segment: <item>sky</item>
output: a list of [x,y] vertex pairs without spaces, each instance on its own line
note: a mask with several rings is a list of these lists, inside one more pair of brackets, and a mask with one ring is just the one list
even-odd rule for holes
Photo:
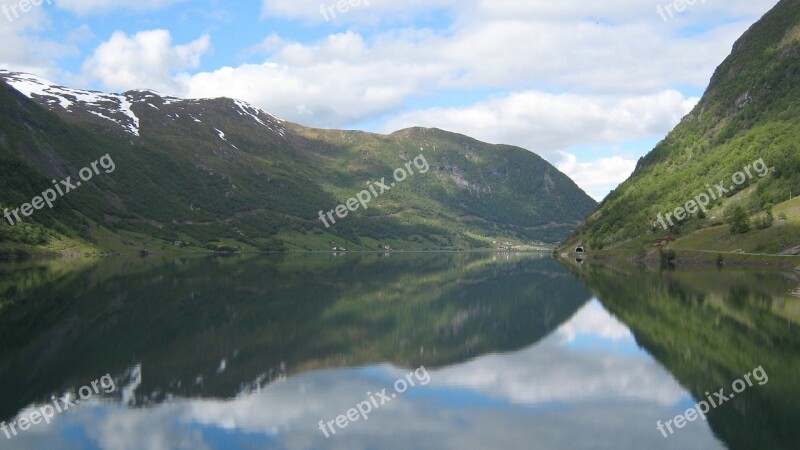
[[33,73],[69,87],[115,92],[146,88],[181,97],[202,98],[225,96],[244,100],[284,119],[310,127],[356,129],[385,133],[412,126],[437,127],[492,143],[516,145],[535,152],[567,174],[593,198],[600,200],[631,174],[638,159],[648,153],[696,105],[717,65],[728,55],[734,42],[778,0],[354,0],[137,0],[0,0],[0,68]]

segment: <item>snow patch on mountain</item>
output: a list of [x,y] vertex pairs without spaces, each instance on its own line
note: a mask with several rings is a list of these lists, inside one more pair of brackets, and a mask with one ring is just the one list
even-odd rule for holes
[[125,95],[113,94],[106,94],[101,92],[67,88],[59,86],[48,80],[34,75],[0,70],[0,77],[17,90],[32,100],[41,98],[52,108],[56,104],[63,109],[69,112],[76,106],[80,106],[87,112],[120,125],[126,131],[139,137],[139,119],[131,109],[132,103]]
[[[134,136],[140,136],[140,120],[131,108],[135,104],[142,104],[159,111],[174,109],[164,107],[175,104],[178,110],[185,112],[196,124],[202,121],[190,113],[198,106],[202,109],[206,106],[205,102],[215,99],[183,99],[162,94],[149,89],[132,90],[121,94],[109,94],[101,92],[63,87],[36,75],[9,71],[0,69],[0,78],[29,98],[53,110],[61,110],[71,113],[83,112],[115,123]],[[244,120],[252,119],[256,124],[262,126],[283,137],[287,136],[285,121],[241,100],[232,100],[234,111]],[[181,118],[179,114],[173,111],[165,116],[173,120]],[[223,132],[216,130],[221,139],[226,140]]]
[[[266,112],[243,101],[234,99],[233,101],[240,110],[239,115],[246,115],[251,117],[258,123],[283,136],[285,136],[285,128],[282,123],[285,121]],[[266,124],[259,116],[262,114],[269,118],[272,124]]]

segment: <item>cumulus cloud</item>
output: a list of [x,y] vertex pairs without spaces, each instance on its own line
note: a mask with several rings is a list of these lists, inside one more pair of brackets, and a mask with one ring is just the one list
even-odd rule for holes
[[[404,28],[390,30],[367,37],[354,31],[332,34],[316,42],[306,43],[286,41],[275,35],[267,37],[260,49],[265,49],[266,61],[202,73],[185,80],[192,95],[212,96],[229,95],[229,87],[246,85],[255,89],[235,89],[234,94],[288,119],[314,126],[337,127],[398,114],[410,98],[425,98],[438,92],[479,89],[506,90],[517,98],[534,84],[540,92],[554,92],[553,86],[567,86],[574,95],[640,96],[666,92],[677,85],[705,86],[715,66],[729,50],[731,44],[749,23],[743,21],[712,28],[701,36],[677,37],[660,27],[655,27],[639,15],[623,14],[615,27],[586,19],[584,5],[571,4],[570,15],[561,5],[559,22],[548,17],[556,12],[527,11],[518,18],[502,12],[518,10],[512,3],[502,3],[492,8],[482,4],[467,3],[454,10],[455,20],[452,29],[440,30]],[[270,7],[288,11],[309,11],[306,4],[270,2]],[[493,13],[477,22],[470,19],[484,9]],[[410,116],[406,114],[390,119],[392,124]],[[371,8],[390,8],[382,3],[371,3]],[[263,78],[262,86],[254,86],[253,78]],[[275,83],[281,83],[282,92],[276,92]],[[582,131],[571,134],[579,140]]]
[[633,140],[666,133],[696,104],[697,99],[687,99],[677,91],[669,90],[654,94],[631,96],[603,96],[571,94],[552,94],[536,91],[518,92],[463,107],[433,108],[408,112],[389,119],[383,127],[384,131],[391,131],[415,125],[435,127],[461,132],[488,142],[519,145],[533,151],[553,161],[560,159],[560,152],[573,145],[592,143],[597,144]]
[[[646,28],[608,30],[593,24],[566,29],[558,24],[516,22],[491,22],[450,36],[427,30],[390,31],[368,39],[355,32],[336,33],[314,43],[289,42],[271,34],[256,50],[274,50],[261,64],[247,64],[200,73],[182,80],[191,96],[238,96],[280,116],[312,126],[337,127],[400,112],[409,98],[429,96],[443,90],[500,89],[523,92],[526,85],[559,86],[567,86],[578,95],[630,96],[665,92],[673,83],[703,86],[739,30],[709,37],[701,43],[690,40],[669,41],[666,37],[659,38]],[[519,42],[534,42],[525,46],[525,58],[520,57]],[[636,43],[629,43],[631,35],[641,36]],[[664,48],[661,55],[654,54],[653,47]],[[253,85],[254,78],[264,79],[259,85]],[[708,58],[709,54],[721,55],[718,60]],[[248,85],[247,90],[234,87]]]
[[[543,100],[567,86],[574,97],[558,96],[564,101],[589,95],[623,98],[650,95],[653,101],[667,100],[668,106],[656,105],[652,114],[663,116],[669,105],[673,116],[684,108],[675,108],[675,91],[668,91],[677,84],[703,88],[716,64],[724,57],[734,39],[750,24],[745,20],[734,20],[691,36],[675,35],[667,25],[652,26],[659,19],[655,11],[647,12],[633,1],[624,0],[601,6],[575,2],[535,2],[534,6],[505,1],[490,4],[484,1],[395,2],[374,0],[366,7],[349,11],[346,17],[357,16],[363,9],[390,16],[393,9],[450,8],[453,25],[446,29],[400,27],[369,35],[352,31],[331,34],[314,42],[294,42],[271,32],[262,43],[244,50],[244,55],[263,54],[263,61],[178,76],[170,83],[162,76],[154,81],[172,86],[171,93],[196,97],[237,96],[287,119],[311,126],[344,127],[389,116],[388,128],[396,124],[419,125],[431,124],[411,121],[439,111],[402,112],[410,98],[425,98],[443,91],[485,89],[506,91],[506,105],[497,100],[494,105],[515,107],[516,119],[524,123],[523,113],[514,100]],[[265,1],[263,12],[278,17],[320,16],[318,1]],[[154,80],[147,71],[138,77],[129,72],[114,82],[121,88],[140,87]],[[590,122],[588,141],[578,127],[568,133],[572,141],[591,142],[597,132]],[[465,107],[462,115],[483,118],[480,104]],[[87,63],[107,81],[101,61]],[[547,143],[543,152],[564,149],[556,143]],[[473,122],[468,128],[454,129],[465,133],[484,124]],[[461,112],[448,109],[451,121]],[[647,117],[647,126],[660,119]],[[739,6],[752,13],[758,8]],[[448,123],[435,122],[435,126],[448,127]],[[614,19],[614,27],[605,21]],[[520,144],[518,140],[502,142]]]
[[[401,107],[407,97],[435,86],[438,80],[447,77],[447,69],[434,62],[427,63],[409,58],[398,57],[396,53],[379,51],[369,46],[362,36],[352,32],[331,35],[314,45],[289,43],[281,47],[270,62],[229,67],[185,77],[181,80],[186,89],[186,94],[191,97],[206,97],[225,96],[241,98],[289,120],[312,126],[331,127],[346,126],[355,122],[372,118]],[[278,42],[274,37],[267,40],[266,45],[274,45]],[[403,43],[393,44],[385,45],[402,47]]]
[[122,90],[137,88],[149,88],[173,92],[181,89],[174,77],[176,73],[188,69],[196,68],[200,62],[200,58],[210,47],[210,37],[205,35],[187,44],[173,46],[170,32],[166,30],[152,30],[139,32],[130,37],[121,32],[115,32],[108,41],[101,44],[90,58],[85,61],[82,67],[84,74],[90,78],[99,80],[106,88]]

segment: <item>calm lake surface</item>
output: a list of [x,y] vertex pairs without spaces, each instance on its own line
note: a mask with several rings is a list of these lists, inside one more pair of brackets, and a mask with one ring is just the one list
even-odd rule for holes
[[[563,265],[548,256],[532,254],[351,254],[343,255],[263,255],[259,256],[114,258],[91,262],[37,261],[0,265],[0,418],[7,426],[0,434],[0,449],[780,449],[798,449],[800,438],[800,274],[774,270],[696,268],[665,271],[587,264]],[[674,419],[721,389],[731,398],[679,428]],[[43,416],[64,398],[77,404],[43,422]],[[733,397],[732,383],[750,373],[751,383]],[[657,423],[671,420],[674,433],[658,431]]]

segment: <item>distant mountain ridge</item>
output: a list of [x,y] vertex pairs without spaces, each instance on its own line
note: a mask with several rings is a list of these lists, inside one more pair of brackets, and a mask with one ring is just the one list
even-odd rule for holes
[[[517,147],[486,144],[465,136],[434,129],[413,128],[386,135],[354,131],[312,129],[287,122],[244,102],[231,99],[180,99],[144,89],[112,94],[61,87],[35,75],[0,70],[0,158],[3,164],[1,207],[16,208],[44,190],[52,179],[75,175],[80,168],[107,153],[115,160],[117,171],[91,180],[91,187],[68,195],[52,210],[41,209],[19,226],[0,225],[0,250],[18,245],[62,251],[123,251],[132,249],[175,250],[176,246],[190,248],[264,250],[325,250],[334,246],[357,250],[384,248],[425,249],[495,248],[498,241],[514,244],[554,243],[567,236],[597,204],[561,172],[535,154]],[[368,210],[354,212],[328,229],[319,221],[319,210],[329,211],[364,189],[365,183],[387,177],[421,153],[430,164],[430,172],[407,180],[373,202]]]

